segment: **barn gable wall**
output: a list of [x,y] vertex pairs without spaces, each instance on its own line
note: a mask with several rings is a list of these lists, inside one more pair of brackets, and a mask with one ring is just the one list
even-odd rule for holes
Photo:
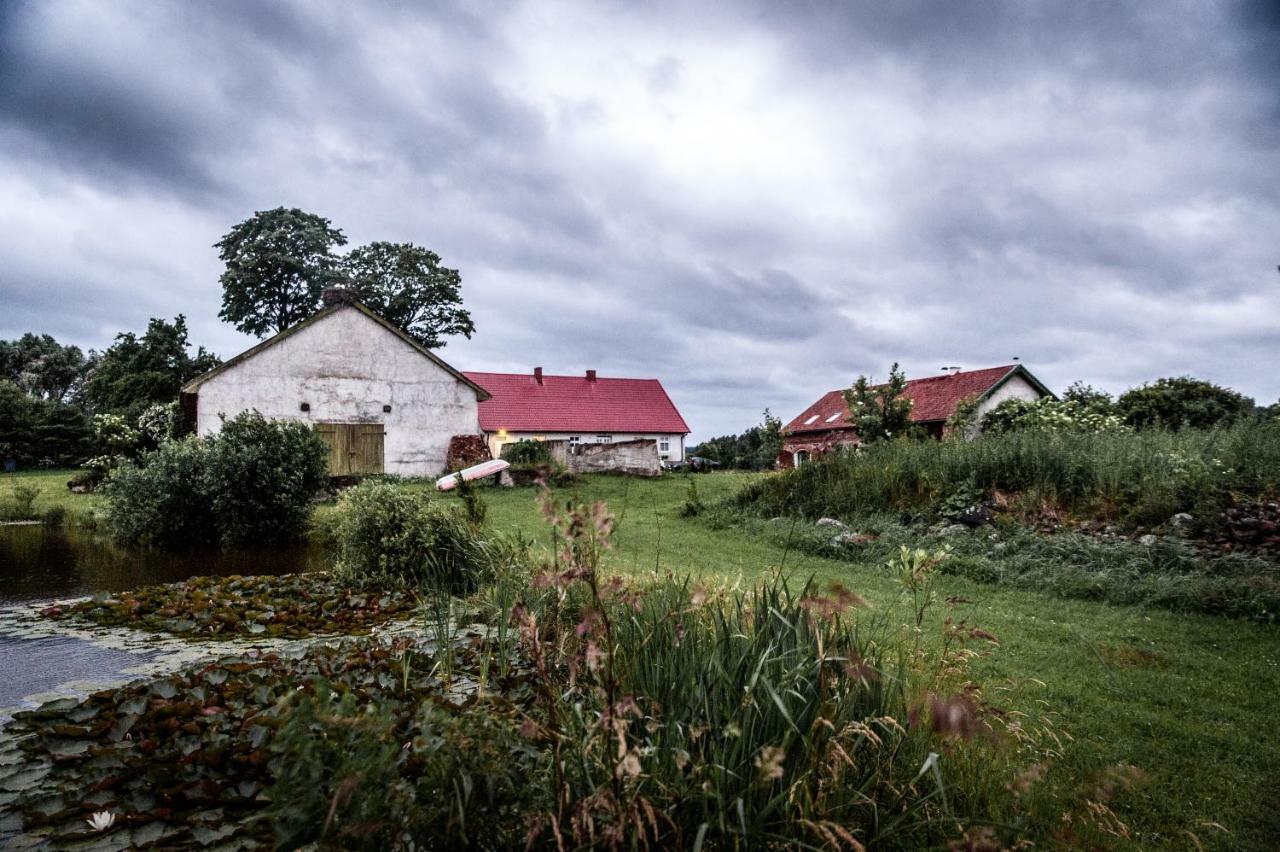
[[[401,338],[355,308],[346,307],[318,320],[204,382],[199,388],[197,430],[201,436],[219,431],[223,419],[253,408],[269,418],[308,422],[381,423],[385,424],[384,471],[401,475],[433,475],[443,470],[450,437],[459,434],[480,434],[476,391],[427,358]],[[309,404],[309,411],[300,410],[303,403]]]

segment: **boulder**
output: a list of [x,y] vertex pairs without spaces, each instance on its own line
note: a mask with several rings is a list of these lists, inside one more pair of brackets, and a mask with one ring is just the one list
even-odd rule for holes
[[1138,539],[1138,544],[1149,547],[1155,545],[1158,537],[1153,534],[1145,534]]
[[946,526],[941,530],[940,535],[945,536],[952,536],[967,533],[971,528],[961,523],[956,523]]
[[848,529],[847,525],[836,519],[828,517],[822,517],[815,524],[820,527],[832,527],[840,529]]
[[976,504],[966,508],[955,516],[954,520],[958,523],[971,527],[977,527],[993,523],[995,518],[994,513],[984,505]]

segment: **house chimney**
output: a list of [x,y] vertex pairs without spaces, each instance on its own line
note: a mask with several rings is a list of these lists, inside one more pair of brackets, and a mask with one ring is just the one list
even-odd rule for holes
[[586,381],[594,383],[597,379],[597,371],[593,369],[587,369],[586,372]]
[[534,368],[533,374],[537,384],[543,384],[543,368],[539,366]]
[[356,295],[354,291],[349,288],[342,286],[331,286],[323,289],[322,294],[322,303],[324,307],[329,307],[340,304],[347,304],[356,301]]

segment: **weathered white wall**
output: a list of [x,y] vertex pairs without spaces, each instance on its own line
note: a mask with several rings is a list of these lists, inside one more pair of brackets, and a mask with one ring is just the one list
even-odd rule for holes
[[1035,401],[1041,398],[1042,394],[1021,375],[1015,375],[984,400],[977,410],[977,419],[979,419],[1002,402],[1006,400],[1015,398],[1030,401]]
[[[223,418],[254,408],[268,418],[308,422],[385,423],[384,468],[387,473],[403,475],[435,475],[443,471],[449,439],[456,434],[480,434],[476,392],[417,351],[406,342],[353,307],[344,307],[207,381],[198,389],[197,430],[202,435],[218,432]],[[300,410],[303,402],[309,403],[310,411]]]
[[[507,432],[504,437],[492,432],[486,434],[490,451],[494,458],[500,458],[502,445],[526,439],[567,442],[570,437],[577,436],[580,444],[584,446],[596,443],[596,433],[578,432]],[[610,433],[611,443],[638,440],[653,440],[656,447],[663,438],[667,438],[669,442],[669,451],[659,453],[665,460],[676,461],[684,461],[684,436],[679,434],[639,433]]]

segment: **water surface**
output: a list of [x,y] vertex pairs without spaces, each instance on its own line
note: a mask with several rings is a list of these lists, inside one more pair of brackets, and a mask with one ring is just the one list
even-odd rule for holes
[[174,553],[142,548],[126,548],[116,545],[103,535],[74,529],[53,529],[38,525],[0,527],[0,606],[131,589],[142,585],[173,582],[199,575],[225,576],[235,574],[279,574],[327,568],[322,550],[306,544],[275,548],[195,549]]

